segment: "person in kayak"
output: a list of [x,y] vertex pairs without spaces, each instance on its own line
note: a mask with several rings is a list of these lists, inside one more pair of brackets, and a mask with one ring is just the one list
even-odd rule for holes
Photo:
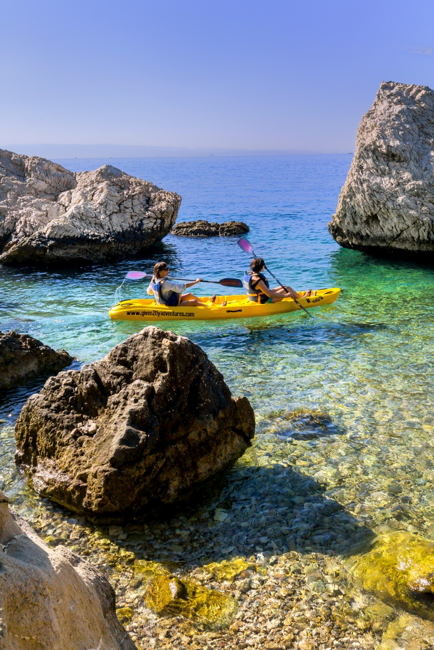
[[261,258],[254,258],[250,263],[250,270],[247,271],[243,279],[243,284],[247,291],[250,300],[263,304],[267,302],[276,302],[286,298],[290,297],[296,300],[305,294],[309,295],[310,291],[299,294],[289,286],[271,289],[267,279],[263,273],[265,269],[265,261]]
[[198,278],[194,281],[185,283],[172,281],[168,278],[169,268],[165,262],[159,262],[154,265],[152,278],[147,289],[147,293],[154,296],[155,301],[159,304],[167,305],[172,307],[180,305],[187,306],[194,306],[206,304],[191,293],[184,294],[185,289],[200,283],[202,279]]

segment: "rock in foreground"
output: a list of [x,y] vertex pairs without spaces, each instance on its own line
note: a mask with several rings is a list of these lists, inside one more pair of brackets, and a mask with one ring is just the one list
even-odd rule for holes
[[235,236],[244,234],[249,232],[249,227],[244,222],[232,221],[222,223],[214,222],[209,222],[205,220],[199,220],[195,221],[189,221],[177,223],[172,229],[171,233],[178,236],[199,237],[226,236]]
[[109,650],[133,650],[135,646],[116,618],[114,593],[108,581],[78,556],[62,547],[49,548],[24,521],[15,521],[8,508],[8,499],[0,492],[0,542],[2,546],[0,580],[0,611],[1,647],[10,650],[36,649],[47,650],[58,648],[64,650],[75,650],[79,648],[103,648]]
[[177,194],[163,190],[148,182],[131,176],[114,167],[106,165],[94,171],[74,173],[57,164],[41,158],[21,155],[0,149],[0,214],[4,217],[0,221],[0,263],[14,265],[37,265],[105,262],[129,257],[141,253],[164,237],[175,222],[181,199]]
[[40,393],[30,397],[23,409],[16,425],[17,461],[27,472],[35,489],[41,494],[73,510],[104,518],[131,517],[151,506],[172,503],[186,496],[199,484],[232,463],[243,453],[254,433],[254,415],[247,398],[233,398],[221,375],[200,348],[187,339],[149,326],[113,349],[106,357],[77,371],[66,371],[48,380]]
[[24,383],[28,380],[40,375],[47,375],[56,373],[72,362],[73,358],[64,350],[56,351],[30,336],[11,331],[6,333],[0,333],[0,389],[7,389]]
[[388,82],[381,85],[374,104],[363,119],[359,129],[356,150],[346,182],[342,190],[336,212],[329,226],[330,232],[341,246],[366,251],[418,256],[426,258],[433,255],[434,246],[434,93],[429,87]]

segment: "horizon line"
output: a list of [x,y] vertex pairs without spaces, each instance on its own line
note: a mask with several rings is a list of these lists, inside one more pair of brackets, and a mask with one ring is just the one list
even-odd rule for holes
[[[352,155],[354,151],[327,151],[311,149],[262,149],[210,147],[193,147],[146,145],[112,144],[31,143],[8,143],[0,147],[6,150],[23,155],[43,157],[57,154],[61,158],[98,158],[102,156],[109,158],[135,157],[139,158],[150,157],[157,155],[170,157],[183,156],[220,156],[231,155],[235,156],[254,155]],[[34,149],[45,149],[51,153],[33,153]],[[70,150],[61,154],[58,149]],[[76,155],[73,152],[74,148],[78,150]],[[116,153],[115,149],[124,150]],[[82,155],[86,152],[81,150],[88,150],[86,155]],[[26,154],[25,149],[31,150]],[[96,149],[101,151],[90,151]]]

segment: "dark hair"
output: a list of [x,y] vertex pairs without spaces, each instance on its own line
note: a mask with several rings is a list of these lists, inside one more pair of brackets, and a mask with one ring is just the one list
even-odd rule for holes
[[154,265],[153,272],[154,277],[155,279],[159,279],[161,271],[163,271],[168,270],[168,266],[166,262],[162,261],[160,261]]
[[256,273],[261,271],[265,266],[265,262],[264,259],[257,257],[259,258],[254,258],[250,263],[250,267],[252,271]]

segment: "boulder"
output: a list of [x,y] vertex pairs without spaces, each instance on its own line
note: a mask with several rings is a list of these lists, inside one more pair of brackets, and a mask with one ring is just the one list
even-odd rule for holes
[[94,171],[74,173],[57,164],[41,158],[21,155],[0,149],[0,263],[12,265],[38,265],[105,262],[130,257],[141,253],[164,237],[175,222],[181,199],[177,194],[163,190],[148,182],[131,176],[114,167],[106,165]]
[[434,93],[429,87],[389,82],[381,84],[374,104],[362,120],[358,134],[356,149],[347,179],[341,192],[336,212],[329,225],[330,232],[341,246],[371,252],[432,258],[434,246]]
[[224,236],[235,236],[244,234],[249,232],[249,227],[243,222],[232,221],[221,223],[213,222],[209,222],[205,220],[198,220],[196,221],[191,221],[181,222],[177,224],[172,228],[171,233],[178,236],[199,237]]
[[355,557],[351,562],[351,571],[360,581],[364,589],[374,592],[377,596],[391,603],[402,607],[408,611],[434,621],[434,610],[432,606],[434,594],[434,542],[404,531],[386,533],[379,536],[370,550],[363,554]]
[[79,370],[64,371],[49,379],[39,394],[32,395],[24,406],[16,425],[17,461],[26,471],[35,490],[72,510],[103,519],[130,518],[151,507],[174,502],[184,498],[203,481],[233,463],[246,449],[254,433],[254,414],[247,398],[233,398],[221,375],[200,348],[186,338],[148,326],[113,349],[106,357]]
[[1,549],[0,594],[0,611],[1,647],[10,650],[36,649],[41,650],[51,650],[56,647],[65,650],[76,650],[80,648],[103,648],[109,650],[133,650],[135,646],[116,618],[114,593],[108,581],[78,556],[61,546],[49,548],[24,521],[14,517],[9,510],[7,497],[0,492],[0,539]]
[[28,380],[38,376],[46,376],[56,373],[72,362],[73,358],[64,350],[56,351],[30,336],[12,331],[4,333],[0,332],[0,389],[7,389],[24,383]]

